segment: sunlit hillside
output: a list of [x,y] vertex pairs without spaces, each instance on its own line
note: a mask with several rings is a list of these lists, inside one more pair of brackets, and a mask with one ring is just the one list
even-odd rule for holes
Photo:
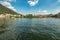
[[17,13],[16,12],[12,10],[7,8],[4,6],[0,4],[0,14],[7,14],[5,13],[10,14],[19,14]]

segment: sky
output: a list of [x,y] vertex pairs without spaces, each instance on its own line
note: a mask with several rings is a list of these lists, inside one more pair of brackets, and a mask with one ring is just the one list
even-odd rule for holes
[[55,14],[59,12],[60,12],[60,0],[0,0],[0,4],[1,4],[6,7],[13,10],[13,11],[17,11],[16,12],[24,15],[29,14],[35,14],[33,15],[37,14],[41,14],[43,15],[50,14]]

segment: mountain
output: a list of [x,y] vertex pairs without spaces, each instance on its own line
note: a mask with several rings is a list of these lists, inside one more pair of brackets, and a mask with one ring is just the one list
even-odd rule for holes
[[60,18],[60,12],[54,15],[53,16],[53,17]]
[[[18,13],[4,6],[0,4],[0,14],[17,14],[18,16]],[[21,15],[21,14],[20,13],[20,15]]]

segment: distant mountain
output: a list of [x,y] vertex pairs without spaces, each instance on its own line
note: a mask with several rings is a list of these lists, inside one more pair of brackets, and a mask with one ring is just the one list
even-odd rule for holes
[[60,12],[58,13],[53,15],[53,14],[48,15],[48,17],[51,17],[60,18]]
[[[14,11],[0,4],[0,14],[19,14]],[[20,13],[20,15],[21,15],[21,14]]]
[[60,18],[60,11],[58,14],[54,15],[55,17]]

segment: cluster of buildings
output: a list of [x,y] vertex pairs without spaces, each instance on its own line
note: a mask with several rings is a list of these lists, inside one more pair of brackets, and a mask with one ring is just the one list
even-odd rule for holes
[[13,17],[18,17],[16,18],[21,17],[21,15],[11,14],[0,14],[0,18],[8,17],[6,18]]

